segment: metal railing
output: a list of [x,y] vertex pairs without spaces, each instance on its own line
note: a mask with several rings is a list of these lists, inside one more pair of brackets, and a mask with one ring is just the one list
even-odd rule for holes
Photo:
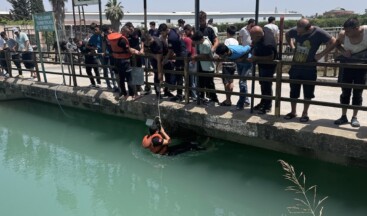
[[[284,68],[294,65],[302,65],[322,67],[343,68],[365,69],[361,72],[367,71],[367,64],[345,63],[312,63],[302,64],[289,61],[283,61],[277,60],[269,62],[260,62],[263,64],[277,64],[274,78],[267,78],[255,76],[257,68],[253,67],[253,76],[249,76],[245,77],[237,75],[230,75],[219,73],[211,73],[189,72],[189,66],[190,58],[186,57],[182,58],[173,58],[177,60],[183,60],[185,64],[183,71],[167,70],[163,70],[163,73],[178,74],[182,75],[184,80],[184,86],[178,86],[165,83],[161,84],[161,87],[167,87],[173,89],[182,89],[185,93],[185,103],[189,103],[189,93],[192,89],[198,92],[210,92],[222,94],[226,94],[251,97],[252,102],[254,98],[263,99],[269,99],[273,100],[275,104],[274,115],[280,117],[280,109],[282,102],[287,102],[306,103],[321,106],[353,109],[367,111],[367,106],[360,106],[348,105],[337,103],[313,100],[294,99],[287,97],[282,97],[282,84],[289,83],[344,88],[367,89],[367,85],[361,85],[331,82],[326,82],[302,80],[294,80],[284,76]],[[47,82],[47,75],[56,75],[63,76],[65,85],[65,77],[69,78],[69,86],[78,86],[77,78],[89,78],[118,81],[117,79],[110,78],[102,76],[93,76],[83,75],[82,68],[88,66],[93,67],[114,69],[109,65],[87,64],[83,63],[83,54],[77,53],[63,53],[61,54],[68,57],[68,61],[63,63],[68,69],[65,73],[60,72],[41,70],[39,64],[52,64],[59,65],[59,63],[42,58],[43,54],[56,54],[53,52],[49,52],[40,53],[32,52],[33,59],[28,61],[35,63],[35,69],[38,81]],[[253,88],[251,93],[230,92],[223,90],[215,90],[189,87],[189,76],[203,77],[207,76],[212,77],[238,79],[245,79],[253,82],[258,81],[266,81],[275,83],[275,90],[273,96],[267,96],[254,93]],[[11,52],[2,51],[0,57],[0,62],[7,62],[7,70],[10,77],[13,77],[12,69],[18,70],[11,63]],[[156,70],[145,67],[144,69],[145,73],[144,78],[146,85],[157,85],[157,83],[149,82],[148,77],[148,73]],[[211,61],[222,62],[225,60],[217,59],[198,59],[195,61]],[[147,55],[145,56],[138,56],[148,60],[152,56]],[[28,69],[22,69],[22,71],[31,71]],[[21,62],[18,58],[16,61]]]

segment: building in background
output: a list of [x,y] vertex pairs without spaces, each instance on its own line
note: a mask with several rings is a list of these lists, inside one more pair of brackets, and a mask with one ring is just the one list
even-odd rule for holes
[[[195,20],[195,16],[194,12],[148,12],[147,17],[148,23],[151,21],[155,21],[157,25],[164,23],[169,23],[176,24],[178,19],[184,19],[186,24],[194,25]],[[246,22],[248,19],[256,17],[253,12],[207,12],[208,19],[213,18],[217,24],[221,24],[226,23],[230,24],[242,22]],[[281,16],[284,16],[285,20],[297,20],[302,18],[302,14],[295,12],[280,13],[270,12],[259,12],[259,21],[267,21],[268,17],[273,16],[278,20],[279,20]],[[135,13],[125,12],[122,24],[126,22],[132,22],[133,26],[140,27],[144,26],[144,13]],[[99,16],[98,12],[85,12],[85,16],[86,26],[93,22],[99,23]],[[73,19],[73,15],[70,11],[65,14],[65,24],[70,25],[74,25]],[[102,22],[105,24],[110,24],[110,20],[109,22],[104,15]],[[79,25],[78,14],[77,17],[77,25]]]
[[328,11],[322,14],[325,16],[334,17],[346,15],[351,15],[355,14],[354,11],[344,10],[346,9],[342,8],[338,7],[339,8],[336,8],[332,10]]

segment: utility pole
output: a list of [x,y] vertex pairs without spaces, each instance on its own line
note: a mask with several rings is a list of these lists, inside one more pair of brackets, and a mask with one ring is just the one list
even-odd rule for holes
[[99,14],[100,24],[100,28],[102,25],[102,13],[101,0],[99,0],[98,5],[99,3]]

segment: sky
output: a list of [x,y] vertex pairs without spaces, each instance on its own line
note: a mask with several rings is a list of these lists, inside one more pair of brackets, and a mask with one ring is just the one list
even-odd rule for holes
[[[287,11],[296,11],[306,16],[315,15],[316,13],[321,14],[326,11],[340,7],[345,9],[354,11],[356,13],[363,14],[367,8],[367,0],[288,0],[259,0],[259,7],[261,12],[274,12],[276,7],[279,13]],[[255,4],[256,0],[200,0],[200,10],[203,10],[207,12],[250,12],[255,10]],[[147,0],[147,12],[185,12],[194,11],[195,0]],[[124,8],[124,12],[143,12],[143,0],[118,0]],[[6,0],[1,0],[1,2],[5,1],[5,4],[0,4],[0,11],[8,11],[12,7]],[[93,12],[98,12],[98,6],[87,6],[84,11]],[[51,10],[51,6],[48,0],[43,0],[46,10]],[[71,12],[72,10],[72,0],[67,0],[67,10]],[[108,0],[102,0],[102,9]]]

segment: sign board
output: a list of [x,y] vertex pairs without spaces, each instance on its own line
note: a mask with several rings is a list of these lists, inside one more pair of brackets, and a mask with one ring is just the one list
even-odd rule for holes
[[39,13],[34,15],[34,20],[35,30],[41,32],[53,32],[55,28],[54,25],[54,20],[53,13],[51,12],[46,12],[42,13]]
[[99,4],[99,0],[73,0],[74,2],[74,6],[88,5],[92,5]]

